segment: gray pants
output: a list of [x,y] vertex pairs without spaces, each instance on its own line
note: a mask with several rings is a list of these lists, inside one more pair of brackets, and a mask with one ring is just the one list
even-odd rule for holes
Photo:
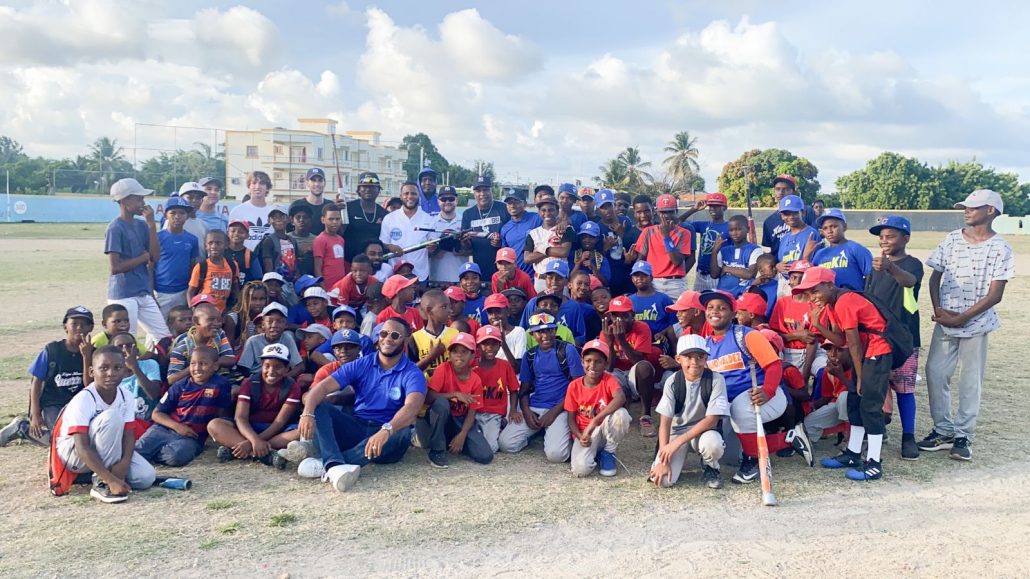
[[[972,441],[978,415],[987,355],[988,335],[965,338],[948,337],[940,325],[935,325],[925,367],[930,411],[935,431],[944,436],[964,437]],[[958,412],[953,418],[952,411],[951,382],[957,365],[961,366],[958,378]]]
[[[691,450],[699,454],[703,463],[711,468],[720,469],[719,462],[725,452],[725,446],[721,434],[716,430],[709,430],[679,448],[672,456],[670,462],[670,475],[668,481],[662,481],[662,487],[670,487],[677,482],[681,474],[689,451]],[[659,460],[656,456],[652,466],[657,464]],[[676,439],[676,435],[670,436],[670,442]]]
[[719,279],[706,274],[695,271],[693,290],[698,292],[702,291],[715,289],[717,288]]
[[[544,432],[544,449],[547,460],[557,463],[562,463],[570,459],[572,443],[567,417],[563,411]],[[530,438],[539,431],[530,428],[524,420],[520,423],[509,423],[500,434],[499,443],[500,450],[507,453],[517,453],[527,446]],[[530,408],[538,418],[549,412],[547,408]]]
[[[125,431],[125,421],[114,409],[108,409],[96,416],[90,424],[88,433],[90,444],[99,456],[105,467],[109,468],[122,459],[123,435]],[[146,489],[153,485],[156,475],[154,467],[138,453],[134,451],[124,481],[134,489]],[[73,437],[67,437],[58,440],[57,452],[69,470],[78,473],[90,472],[88,468],[75,449],[75,443]]]
[[[588,476],[596,467],[596,456],[601,448],[610,453],[614,454],[617,450],[619,444],[627,434],[632,420],[626,408],[620,408],[604,420],[600,427],[594,429],[591,435],[590,446],[584,446],[577,440],[572,441],[571,450],[571,469],[573,474],[578,477]],[[568,421],[567,415],[558,418]]]
[[848,392],[842,392],[836,401],[825,405],[813,411],[804,418],[804,427],[809,437],[813,444],[822,438],[824,430],[842,424],[848,420],[847,400]]
[[664,293],[674,300],[678,298],[683,293],[689,289],[686,280],[686,276],[682,277],[658,278],[653,278],[653,285],[656,291]]
[[482,432],[483,436],[493,453],[497,452],[499,448],[499,438],[501,430],[502,418],[500,415],[480,412],[475,417],[477,424]]
[[[456,417],[451,414],[449,400],[445,398],[437,398],[430,407],[427,414],[430,429],[428,450],[438,452],[447,451],[447,445],[458,434],[462,428],[465,417]],[[486,440],[479,426],[475,424],[467,434],[462,452],[479,464],[487,464],[492,461],[494,454]]]

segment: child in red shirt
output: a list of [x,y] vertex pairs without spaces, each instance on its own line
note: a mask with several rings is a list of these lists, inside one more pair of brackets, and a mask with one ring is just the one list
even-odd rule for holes
[[376,317],[376,323],[383,323],[391,317],[398,317],[407,321],[411,328],[412,332],[419,330],[424,326],[424,322],[417,308],[409,308],[406,304],[415,300],[416,290],[414,286],[419,282],[417,278],[408,278],[396,274],[387,279],[383,285],[382,294],[386,300],[390,300],[390,304],[379,312]]
[[358,254],[352,259],[350,272],[337,283],[329,288],[330,295],[334,297],[335,305],[347,305],[359,311],[365,304],[368,285],[380,281],[372,275],[371,262],[365,254]]
[[654,385],[656,378],[654,366],[646,359],[653,353],[651,331],[646,323],[634,320],[633,305],[628,296],[618,296],[609,302],[607,312],[602,320],[602,333],[599,339],[615,350],[608,357],[608,369],[623,388],[627,396],[638,395],[641,401],[640,432],[643,437],[655,437],[656,433],[651,415],[652,405],[655,395]]
[[347,271],[344,259],[344,240],[338,233],[342,225],[342,219],[341,208],[337,205],[330,203],[323,206],[321,220],[325,227],[323,232],[316,237],[312,247],[315,276],[324,278],[324,286],[332,287],[343,278]]
[[536,293],[533,281],[528,274],[517,267],[515,250],[511,248],[500,248],[497,253],[495,264],[497,268],[491,279],[491,293],[501,293],[507,289],[516,288],[522,290],[528,298],[535,297]]
[[845,423],[848,417],[847,404],[848,391],[853,387],[854,374],[852,360],[847,346],[838,347],[826,339],[821,347],[827,352],[826,368],[820,379],[820,397],[812,401],[810,414],[803,419],[807,435],[816,442],[822,437],[824,430]]
[[607,344],[599,340],[592,340],[585,345],[582,351],[582,361],[585,373],[571,382],[567,388],[564,405],[572,437],[571,470],[576,477],[586,477],[597,467],[600,475],[610,477],[617,473],[616,450],[630,428],[631,417],[625,408],[626,398],[622,388],[614,376],[606,371],[609,365],[610,350]]
[[483,384],[483,395],[482,406],[476,414],[476,421],[492,451],[496,454],[499,444],[499,435],[506,421],[518,422],[522,420],[521,414],[517,412],[519,383],[511,364],[506,360],[496,358],[502,345],[501,330],[494,326],[482,326],[476,334],[478,350],[478,362],[474,369]]
[[[818,346],[815,332],[810,321],[810,307],[804,294],[787,296],[775,302],[769,321],[770,328],[780,334],[784,342],[783,356],[784,361],[800,369],[802,375],[807,385],[813,374],[817,375],[826,365],[826,351]],[[792,288],[799,284],[805,271],[813,265],[806,260],[796,260],[790,267],[788,273],[788,285]]]
[[492,461],[494,454],[474,418],[483,404],[483,385],[478,375],[470,368],[476,349],[475,339],[468,333],[459,333],[453,340],[448,348],[449,360],[438,366],[428,385],[427,400],[430,404],[428,416],[431,431],[428,452],[429,461],[435,468],[447,468],[449,461],[446,453],[457,454],[463,452],[479,464],[487,464]]

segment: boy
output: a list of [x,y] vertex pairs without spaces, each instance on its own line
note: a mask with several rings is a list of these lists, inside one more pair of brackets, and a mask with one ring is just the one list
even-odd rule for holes
[[94,326],[92,313],[81,305],[68,309],[62,322],[66,335],[66,339],[48,343],[27,369],[31,377],[29,409],[28,417],[18,416],[0,432],[0,446],[5,446],[13,440],[24,439],[45,447],[49,445],[54,426],[62,409],[84,386],[83,377],[89,374],[82,352],[87,350],[89,334]]
[[840,209],[832,208],[816,219],[816,226],[819,230],[826,245],[815,250],[811,257],[812,264],[834,270],[838,287],[861,291],[865,286],[865,280],[872,269],[872,255],[870,251],[856,242],[845,239],[847,224],[845,216]]
[[[114,346],[104,346],[93,353],[91,375],[93,382],[73,397],[62,414],[59,423],[59,433],[55,441],[56,452],[51,455],[50,472],[93,473],[93,486],[89,495],[104,503],[114,503],[126,501],[132,489],[147,489],[153,484],[156,476],[154,468],[138,453],[133,450],[134,437],[131,425],[135,419],[134,402],[119,385],[126,371],[122,354]],[[67,473],[59,483],[62,488],[55,488],[53,477],[51,481],[53,494],[64,494],[72,482]]]
[[[558,296],[551,294],[548,290],[535,297],[537,310],[549,313],[558,319],[560,312],[560,305],[562,301]],[[557,338],[571,344],[575,344],[575,339],[570,329],[564,324],[559,321],[556,331]],[[533,336],[529,335],[527,339],[526,349],[531,349],[537,346],[537,342]]]
[[225,311],[227,306],[235,304],[239,298],[240,285],[235,263],[224,257],[227,240],[226,234],[219,230],[212,230],[206,235],[205,244],[208,256],[207,260],[199,263],[193,268],[187,291],[187,299],[192,300],[197,294],[206,294],[212,296],[215,300],[215,304],[219,312]]
[[425,372],[427,380],[433,376],[435,370],[446,360],[450,345],[459,332],[447,325],[450,317],[450,303],[444,292],[438,289],[431,289],[424,294],[420,303],[421,315],[425,322],[424,326],[412,334],[409,346],[409,354],[418,367]]
[[476,414],[476,421],[493,453],[497,453],[502,426],[505,421],[512,422],[520,421],[522,416],[518,412],[518,380],[511,364],[506,360],[497,358],[504,343],[501,337],[502,331],[491,325],[480,328],[476,336],[478,349],[478,362],[474,369],[483,384],[483,396],[482,405]]
[[365,309],[361,318],[360,331],[361,335],[370,338],[377,321],[378,314],[386,308],[388,304],[382,293],[383,285],[381,282],[374,282],[369,284],[366,295]]
[[287,279],[293,279],[298,275],[296,269],[298,244],[287,231],[289,219],[288,215],[281,205],[272,205],[269,211],[268,218],[272,229],[262,240],[259,247],[259,253],[262,257],[263,271],[268,272],[278,272]]
[[747,241],[748,229],[746,218],[742,215],[734,215],[727,221],[730,243],[726,244],[721,236],[715,238],[712,255],[710,260],[710,273],[713,278],[718,278],[717,288],[727,291],[739,297],[756,275],[758,258],[763,253],[760,247]]
[[448,468],[447,450],[452,454],[465,453],[477,463],[486,464],[491,462],[494,454],[475,418],[483,402],[483,385],[479,377],[470,367],[476,350],[475,339],[467,333],[458,333],[447,348],[448,360],[440,365],[429,381],[426,400],[429,406],[427,415],[431,431],[429,439],[428,459],[435,468]]
[[458,278],[458,285],[465,294],[463,314],[467,317],[476,321],[478,326],[486,323],[486,315],[483,307],[485,298],[482,291],[481,280],[482,275],[480,266],[473,262],[465,262],[460,266]]
[[492,327],[497,331],[497,335],[502,337],[500,350],[496,355],[502,360],[507,361],[514,366],[520,364],[527,348],[527,335],[523,328],[511,325],[509,318],[509,301],[503,294],[493,294],[487,297],[484,304],[489,324],[483,328]]
[[587,343],[582,350],[583,376],[575,379],[569,384],[564,401],[568,425],[573,441],[571,449],[571,470],[576,477],[586,477],[597,467],[601,476],[610,477],[617,475],[616,451],[629,429],[631,418],[624,406],[626,402],[624,391],[616,379],[606,371],[609,365],[610,352],[607,344],[596,339]]
[[640,236],[629,255],[630,259],[647,261],[653,268],[654,284],[656,290],[669,296],[678,296],[687,290],[685,278],[687,274],[694,265],[696,257],[694,251],[694,232],[692,226],[686,223],[678,225],[677,200],[673,195],[665,194],[659,196],[656,203],[660,223],[642,229]]
[[313,217],[311,206],[307,204],[293,204],[289,209],[289,214],[293,227],[292,237],[294,241],[296,258],[295,263],[295,275],[314,275],[314,262],[313,247],[316,236],[312,233]]
[[386,306],[376,317],[376,323],[382,323],[394,316],[403,319],[411,326],[413,332],[423,328],[424,323],[421,316],[416,308],[410,308],[406,305],[414,301],[416,293],[416,285],[418,281],[416,278],[410,279],[400,275],[394,275],[385,281],[382,291],[383,297],[390,301],[390,305]]
[[[156,358],[160,367],[160,375],[163,384],[167,375],[171,350],[175,340],[180,336],[188,331],[193,325],[193,314],[192,309],[187,306],[176,306],[171,309],[166,321],[172,335],[164,338],[155,345],[155,352]],[[142,356],[146,357],[147,353]]]
[[751,292],[747,292],[737,299],[736,310],[736,323],[743,326],[758,329],[767,325],[766,320],[767,305],[765,300],[761,295]]
[[[499,450],[509,453],[519,452],[527,446],[530,437],[544,429],[544,449],[548,462],[563,463],[571,456],[571,441],[568,421],[560,418],[564,408],[564,398],[570,381],[584,374],[579,353],[575,345],[556,339],[557,320],[553,315],[539,310],[529,317],[530,331],[539,344],[528,352],[522,360],[519,376],[520,383],[519,398],[521,421],[516,417],[500,433]],[[563,348],[563,352],[559,355],[558,348]]]
[[219,354],[215,349],[207,346],[198,346],[193,351],[189,361],[188,376],[174,383],[164,395],[152,414],[154,424],[136,443],[136,451],[147,460],[170,466],[185,466],[203,451],[209,421],[223,415],[231,405],[231,386],[225,378],[217,375]]
[[724,214],[727,208],[728,202],[727,198],[723,193],[715,192],[706,194],[705,199],[697,202],[693,207],[680,215],[679,220],[683,222],[695,213],[707,207],[710,218],[708,221],[694,221],[690,223],[697,233],[698,239],[697,267],[693,290],[700,291],[715,289],[718,284],[720,276],[714,272],[712,267],[713,259],[718,255],[720,243],[729,239],[729,225],[724,219]]
[[872,258],[872,270],[866,278],[865,292],[878,298],[895,312],[908,328],[913,340],[913,352],[903,365],[891,371],[890,384],[897,396],[897,403],[902,425],[902,438],[901,457],[906,460],[918,460],[919,448],[914,439],[916,408],[914,393],[919,362],[920,332],[918,300],[923,274],[923,264],[916,258],[906,253],[907,244],[910,238],[911,226],[906,218],[898,216],[887,216],[869,230],[871,234],[878,236],[882,254]]
[[628,296],[635,312],[635,319],[645,323],[650,330],[652,335],[657,335],[676,322],[675,316],[668,312],[666,308],[674,303],[673,299],[668,295],[657,291],[653,285],[652,269],[651,264],[645,261],[637,261],[631,271],[631,280],[637,291]]
[[529,297],[535,296],[536,292],[533,281],[528,274],[517,266],[517,255],[515,250],[509,247],[498,249],[495,264],[498,271],[491,277],[491,292],[496,293],[501,293],[508,289],[517,288]]
[[165,211],[166,227],[157,233],[160,247],[160,257],[154,267],[154,278],[155,298],[165,319],[173,306],[187,304],[186,294],[190,278],[190,273],[200,256],[199,241],[193,234],[185,231],[183,227],[187,217],[189,203],[178,197],[172,197],[167,200]]
[[316,285],[304,290],[303,294],[302,303],[308,315],[308,320],[300,324],[300,328],[306,327],[312,324],[320,324],[327,327],[332,324],[331,318],[329,312],[330,297],[324,289]]
[[274,302],[267,305],[262,311],[260,316],[256,318],[255,323],[261,332],[249,338],[242,349],[238,365],[244,369],[244,374],[249,375],[257,371],[260,364],[259,360],[265,348],[272,344],[282,344],[287,350],[289,354],[289,367],[298,368],[303,361],[300,355],[293,333],[286,331],[287,310],[280,304]]
[[365,304],[368,285],[379,281],[372,273],[371,262],[365,254],[356,254],[351,263],[351,271],[336,284],[329,289],[330,296],[336,294],[338,303],[360,310]]
[[809,260],[817,245],[822,240],[819,232],[802,220],[805,209],[804,201],[798,195],[786,195],[780,201],[778,209],[780,217],[788,229],[779,239],[778,251],[775,256],[777,264],[776,268],[784,280],[791,264],[800,259]]
[[[90,340],[91,344],[95,349],[109,344],[111,339],[116,335],[123,333],[128,333],[130,326],[129,314],[125,306],[116,303],[106,305],[102,311],[101,327],[103,331],[93,336]],[[137,339],[137,344],[141,352],[146,352],[146,347],[142,340]],[[170,337],[175,337],[176,334]]]
[[228,243],[225,253],[226,258],[233,263],[238,274],[238,281],[241,288],[246,282],[261,280],[263,272],[260,261],[257,257],[244,243],[249,240],[250,222],[243,220],[231,220],[228,226],[227,235]]
[[[744,292],[760,292],[765,299],[768,307],[767,314],[767,318],[771,316],[772,308],[774,307],[779,295],[780,277],[778,274],[779,265],[776,261],[776,257],[770,253],[764,253],[758,256],[756,263],[757,267],[757,274],[755,278],[744,290]],[[789,267],[785,267],[783,271],[789,271]]]
[[602,331],[600,339],[613,350],[607,358],[608,370],[622,387],[626,398],[639,396],[641,403],[641,413],[639,421],[641,436],[653,438],[656,434],[651,416],[652,404],[655,386],[655,368],[647,359],[652,355],[652,334],[647,324],[633,318],[634,306],[627,296],[619,296],[610,301],[607,312],[602,320]]
[[[810,320],[810,307],[803,293],[777,300],[769,321],[770,328],[781,336],[784,341],[783,359],[787,363],[799,369],[806,384],[812,375],[819,373],[826,366],[826,357],[825,350],[818,347],[814,329]],[[804,272],[813,265],[808,260],[797,260],[789,268],[788,284],[792,289],[801,282]],[[831,323],[828,319],[822,321],[824,325]]]
[[804,426],[808,437],[814,442],[822,438],[824,430],[840,425],[848,420],[848,392],[854,390],[854,370],[849,350],[847,345],[837,346],[828,340],[824,340],[822,346],[826,353],[826,368],[820,379],[820,397],[812,402],[810,412],[804,419]]
[[593,306],[591,294],[594,288],[604,287],[600,280],[585,271],[580,270],[570,273],[569,292],[571,301],[579,306],[584,321],[585,337],[589,339],[597,338],[601,331],[601,320]]
[[341,208],[337,205],[330,203],[323,206],[322,210],[321,221],[325,227],[324,231],[317,236],[313,245],[314,267],[314,276],[323,278],[327,287],[332,287],[343,278],[347,271],[347,267],[344,261],[344,239],[338,234],[342,224]]
[[500,292],[507,298],[509,306],[508,317],[510,323],[517,326],[522,318],[524,312],[528,303],[529,297],[527,293],[517,288],[511,288]]
[[702,480],[710,489],[718,489],[723,487],[719,463],[725,449],[720,427],[720,421],[731,416],[725,381],[722,375],[707,368],[709,352],[705,339],[697,335],[686,335],[676,341],[675,358],[679,368],[672,379],[666,381],[661,398],[656,409],[660,417],[657,454],[651,467],[649,480],[661,488],[669,488],[677,482],[690,450],[699,453],[703,466]]
[[217,353],[216,368],[220,368],[227,372],[236,364],[236,357],[221,326],[221,315],[215,306],[209,303],[201,303],[195,307],[193,313],[194,325],[186,332],[177,337],[172,346],[169,356],[167,383],[173,384],[191,376],[191,363],[192,355],[198,347],[209,347]]
[[466,294],[459,286],[451,286],[444,291],[445,295],[448,299],[450,308],[449,326],[456,326],[458,322],[462,322],[469,326],[469,333],[477,332],[480,325],[477,319],[465,316],[465,308]]
[[316,287],[320,288],[324,278],[304,275],[297,278],[294,282],[293,287],[298,301],[291,305],[285,302],[290,300],[269,300],[281,302],[288,307],[288,329],[293,330],[315,321],[311,316],[305,303],[304,304],[303,296],[308,289]]
[[578,234],[579,247],[569,257],[570,277],[580,271],[584,271],[597,277],[604,285],[608,285],[611,278],[611,266],[605,254],[597,248],[601,234],[599,225],[592,221],[586,221],[580,227]]
[[138,439],[152,424],[152,412],[161,396],[161,376],[159,363],[155,360],[140,359],[136,340],[131,334],[123,333],[115,336],[111,341],[111,345],[118,349],[122,354],[127,375],[122,380],[120,385],[130,397],[134,413],[134,419],[131,425],[134,435],[134,439]]
[[[333,310],[332,315],[332,331],[337,332],[341,330],[348,329],[353,330],[357,332],[359,328],[357,314],[353,308],[345,305],[341,305]],[[362,335],[359,341],[360,348],[359,355],[371,354],[374,350],[371,339],[366,336]],[[330,339],[321,345],[316,351],[330,359],[334,352],[332,348],[332,340]]]
[[[559,321],[570,329],[575,339],[575,344],[580,344],[586,341],[586,329],[581,309],[578,303],[566,298],[566,288],[568,283],[569,273],[568,263],[563,260],[549,262],[548,269],[544,276],[547,293],[557,297],[560,301],[559,312],[555,315]],[[528,316],[537,309],[537,303],[541,296],[537,296],[529,300],[524,311],[520,325],[528,329]]]

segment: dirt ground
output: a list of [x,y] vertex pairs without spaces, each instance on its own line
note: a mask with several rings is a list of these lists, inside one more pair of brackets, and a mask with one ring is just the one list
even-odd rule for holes
[[[420,449],[412,449],[399,465],[367,467],[352,492],[342,495],[321,484],[256,464],[218,464],[210,449],[193,464],[180,469],[161,469],[161,473],[193,479],[191,492],[156,489],[137,493],[124,505],[102,505],[90,499],[84,487],[63,498],[51,497],[45,487],[44,451],[21,443],[0,450],[0,513],[7,532],[0,544],[0,576],[296,576],[607,576],[616,575],[699,576],[800,576],[853,574],[859,570],[887,576],[966,577],[978,572],[1001,577],[1028,577],[1030,566],[1019,551],[1030,543],[1030,449],[1020,429],[1030,408],[1027,398],[1030,373],[1022,356],[1030,354],[1023,330],[1030,321],[1022,300],[1030,300],[1030,284],[1019,278],[1010,283],[1000,310],[1004,327],[993,335],[973,463],[957,463],[938,453],[925,453],[918,462],[899,461],[900,423],[894,420],[884,450],[886,477],[878,483],[852,483],[838,473],[804,466],[799,459],[774,459],[775,488],[780,507],[760,507],[758,487],[730,485],[715,492],[702,486],[697,465],[672,490],[660,491],[644,481],[654,446],[633,431],[617,453],[624,464],[614,479],[573,479],[567,466],[546,463],[540,439],[519,455],[500,455],[486,467],[456,458],[448,471],[433,470]],[[28,363],[45,342],[60,336],[59,320],[65,308],[79,303],[100,312],[107,283],[100,226],[0,226],[0,297],[7,307],[0,326],[0,421],[25,411]],[[1014,239],[1018,275],[1030,270],[1030,240]],[[918,436],[930,429],[923,383],[918,391]],[[918,234],[912,252],[922,259],[942,235]],[[818,457],[836,451],[827,440],[817,444]],[[924,341],[931,335],[924,289]]]

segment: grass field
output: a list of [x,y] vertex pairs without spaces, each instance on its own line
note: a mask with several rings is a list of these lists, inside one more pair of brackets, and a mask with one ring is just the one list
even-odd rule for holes
[[[412,449],[399,465],[366,467],[352,494],[340,495],[325,486],[256,464],[218,464],[211,449],[189,467],[160,471],[195,481],[189,492],[155,489],[137,493],[124,505],[99,505],[82,488],[63,498],[51,498],[45,487],[44,451],[20,443],[1,450],[0,511],[8,532],[0,545],[0,576],[207,576],[478,575],[755,575],[777,576],[849,573],[862,564],[887,575],[956,576],[986,571],[1000,576],[1026,576],[1027,570],[1018,553],[1030,531],[1030,492],[1023,483],[1030,471],[1030,449],[1020,431],[1030,408],[1027,398],[1030,375],[1025,358],[1030,352],[1023,330],[1030,322],[1023,300],[1030,300],[1030,286],[1019,276],[1009,286],[1000,309],[1004,328],[992,336],[974,462],[963,465],[929,452],[916,462],[899,461],[900,423],[895,419],[884,451],[886,478],[877,484],[849,483],[837,472],[806,468],[798,458],[773,460],[779,509],[761,509],[756,485],[711,491],[701,486],[696,464],[674,489],[659,491],[644,481],[655,442],[640,437],[635,426],[617,455],[625,464],[615,479],[573,479],[567,465],[547,464],[539,438],[520,455],[500,455],[487,467],[458,458],[447,471],[432,470],[420,449]],[[80,303],[99,313],[106,292],[106,260],[102,253],[102,225],[0,225],[0,295],[7,307],[0,326],[0,421],[26,409],[28,363],[46,341],[60,337],[60,317],[67,307]],[[1017,274],[1030,270],[1030,239],[1010,239],[1017,253]],[[918,436],[930,430],[924,384],[918,387]],[[913,253],[923,259],[942,235],[915,235]],[[924,352],[930,336],[927,294],[922,296]],[[834,451],[825,440],[816,446],[819,457]]]

